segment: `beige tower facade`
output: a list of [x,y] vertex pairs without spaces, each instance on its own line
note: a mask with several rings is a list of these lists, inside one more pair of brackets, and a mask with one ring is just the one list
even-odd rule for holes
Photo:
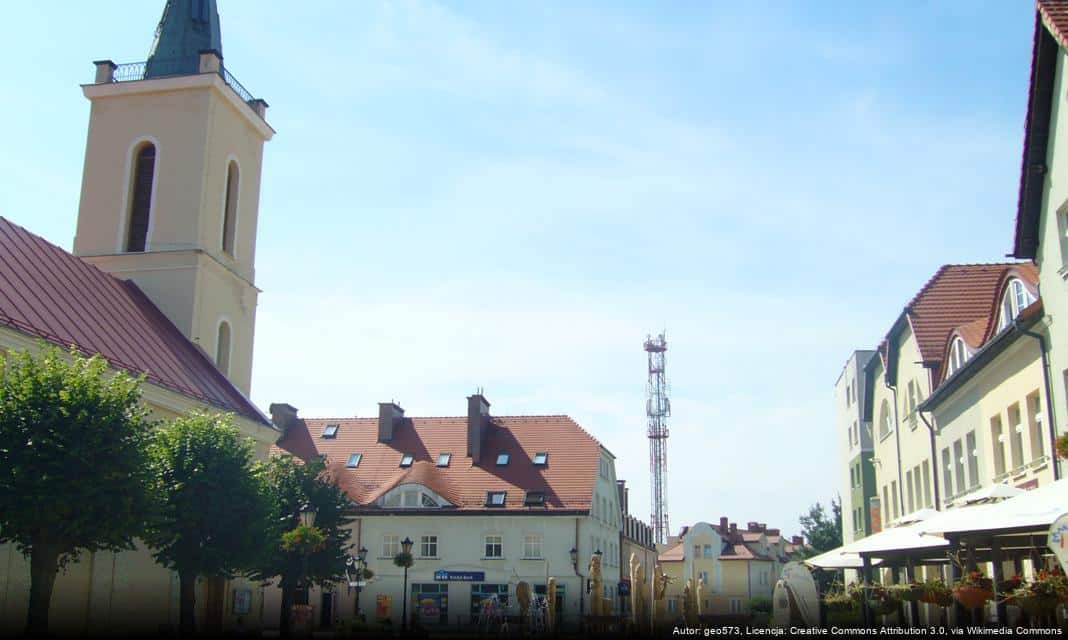
[[222,66],[222,58],[215,50],[195,53],[190,66],[153,70],[153,60],[133,69],[118,67],[109,61],[97,62],[96,82],[82,87],[91,109],[74,253],[115,276],[133,281],[191,341],[199,345],[242,392],[249,394],[257,297],[254,266],[263,145],[274,133],[264,118],[267,103],[251,97]]

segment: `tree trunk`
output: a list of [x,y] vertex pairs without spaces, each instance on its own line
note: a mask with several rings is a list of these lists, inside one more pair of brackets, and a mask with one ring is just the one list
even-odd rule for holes
[[195,634],[195,607],[196,581],[197,577],[194,573],[187,571],[179,570],[180,596],[180,607],[179,628],[180,634],[183,638]]
[[290,580],[283,576],[280,583],[281,595],[281,605],[279,615],[279,634],[281,638],[287,638],[291,637],[291,610],[294,603],[294,597],[295,586]]
[[43,544],[33,544],[30,555],[31,573],[30,593],[26,627],[26,636],[37,637],[44,637],[48,635],[50,601],[58,568],[59,548],[53,545]]

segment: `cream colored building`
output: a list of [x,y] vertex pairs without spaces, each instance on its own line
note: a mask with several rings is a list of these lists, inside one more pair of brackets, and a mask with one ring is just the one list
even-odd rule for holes
[[[1052,407],[1047,410],[1055,436],[1068,431],[1068,293],[1068,150],[1068,119],[1065,115],[1066,69],[1068,62],[1068,27],[1058,3],[1039,0],[1036,4],[1036,15],[1022,166],[1013,252],[1014,257],[1032,260],[1039,270],[1039,287],[1046,317],[1044,322],[1036,326],[1044,341],[1043,385],[1052,399]],[[1055,456],[1051,462],[1051,472],[1055,478],[1060,478],[1064,463]]]
[[[91,107],[74,256],[1,218],[3,266],[0,270],[0,347],[35,351],[40,340],[104,355],[114,367],[148,375],[143,398],[155,418],[168,419],[196,410],[232,412],[241,431],[255,440],[257,454],[264,458],[281,433],[248,399],[257,290],[253,281],[262,145],[273,133],[264,119],[266,103],[252,98],[223,66],[215,1],[170,0],[147,63],[118,67],[108,61],[97,62],[95,81],[82,87]],[[85,554],[57,577],[50,614],[51,631],[64,634],[131,632],[155,634],[178,623],[178,576],[156,564],[145,549],[130,552]],[[198,583],[197,620],[204,630],[248,626],[261,606],[260,590],[244,582],[209,579]],[[28,561],[11,545],[0,546],[0,634],[20,633],[25,623],[29,582]]]

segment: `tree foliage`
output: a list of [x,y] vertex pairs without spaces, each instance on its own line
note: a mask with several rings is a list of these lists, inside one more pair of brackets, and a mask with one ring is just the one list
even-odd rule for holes
[[13,542],[31,561],[31,589],[26,631],[31,634],[47,633],[49,600],[57,571],[84,551],[132,549],[134,537],[140,534],[149,503],[146,488],[146,449],[152,426],[140,402],[140,381],[122,372],[109,372],[107,361],[98,356],[86,358],[72,348],[69,353],[45,345],[36,357],[26,352],[9,351],[0,364],[0,542]]
[[262,466],[255,462],[253,444],[232,425],[230,415],[194,414],[176,419],[165,428],[158,430],[150,449],[153,492],[157,500],[155,517],[150,524],[147,539],[159,563],[178,572],[180,581],[180,626],[183,634],[192,633],[196,577],[233,576],[249,569],[255,564],[262,549],[264,530],[268,528],[269,509],[264,494]]
[[831,502],[831,516],[827,514],[825,508],[818,502],[809,508],[809,512],[799,518],[803,535],[807,544],[801,555],[811,557],[842,546],[842,524],[841,503],[839,497],[834,497]]
[[[318,459],[302,462],[288,456],[278,456],[266,463],[264,488],[270,511],[269,527],[262,534],[266,543],[252,576],[261,580],[278,580],[282,590],[282,605],[280,613],[280,632],[288,634],[290,606],[301,582],[324,585],[342,580],[348,550],[352,518],[349,499],[327,474],[325,461]],[[301,525],[300,511],[307,506],[315,511],[314,534]]]

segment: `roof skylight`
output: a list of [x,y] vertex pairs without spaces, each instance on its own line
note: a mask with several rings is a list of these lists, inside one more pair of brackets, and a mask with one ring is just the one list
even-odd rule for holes
[[336,423],[326,424],[322,433],[322,438],[326,438],[328,439],[336,437],[340,425]]
[[537,466],[543,466],[547,465],[548,456],[548,452],[536,452],[533,458],[533,464]]
[[502,452],[497,455],[496,462],[496,466],[505,466],[509,463],[510,455],[504,452]]
[[527,492],[524,504],[527,506],[544,506],[545,502],[545,493],[540,491]]
[[505,506],[506,492],[502,491],[491,491],[487,493],[487,498],[486,502],[487,506]]
[[412,465],[414,458],[412,454],[403,454],[402,458],[401,458],[399,466],[402,467],[409,467]]
[[362,454],[358,452],[350,453],[346,466],[348,468],[357,468],[362,458]]
[[451,453],[440,453],[437,459],[437,467],[448,467],[450,463],[451,459]]

